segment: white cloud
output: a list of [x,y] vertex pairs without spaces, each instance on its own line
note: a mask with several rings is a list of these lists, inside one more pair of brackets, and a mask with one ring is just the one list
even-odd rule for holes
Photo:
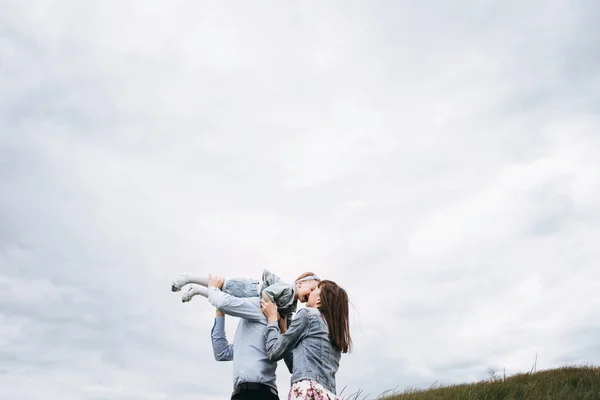
[[[497,4],[467,1],[430,8],[392,3],[260,4],[230,6],[217,2],[146,3],[131,0],[88,5],[73,2],[12,1],[0,6],[0,186],[0,341],[4,361],[0,382],[14,400],[52,395],[64,398],[223,398],[231,392],[231,364],[213,362],[209,339],[213,310],[200,300],[184,305],[169,290],[170,281],[181,271],[257,276],[267,267],[290,281],[306,269],[340,282],[352,295],[355,352],[342,359],[337,385],[348,393],[361,388],[374,395],[388,389],[480,379],[491,366],[512,373],[529,369],[537,352],[539,369],[574,362],[600,363],[600,355],[593,347],[599,329],[593,318],[598,312],[599,171],[598,62],[594,5],[553,1],[542,9],[516,2]],[[280,365],[278,383],[283,394],[290,376]],[[232,338],[236,321],[230,320],[226,329]]]

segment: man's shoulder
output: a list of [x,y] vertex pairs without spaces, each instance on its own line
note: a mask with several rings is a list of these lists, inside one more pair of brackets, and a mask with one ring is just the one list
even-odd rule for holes
[[244,299],[249,303],[256,306],[256,307],[261,308],[260,302],[260,298],[258,297],[245,297]]
[[[244,301],[248,303],[250,307],[254,308],[255,306],[260,312],[260,313],[264,315],[262,312],[261,308],[260,299],[259,297],[246,297],[248,298],[243,298]],[[265,322],[266,320],[266,315],[265,317]]]

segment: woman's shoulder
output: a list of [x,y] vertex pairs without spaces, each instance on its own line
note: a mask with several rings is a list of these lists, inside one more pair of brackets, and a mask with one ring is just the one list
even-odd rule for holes
[[316,315],[320,315],[320,311],[316,308],[312,307],[303,307],[296,312],[296,317],[301,316],[307,316]]
[[319,309],[311,307],[305,307],[301,309],[296,313],[296,317],[311,319],[315,316],[317,316],[321,315]]

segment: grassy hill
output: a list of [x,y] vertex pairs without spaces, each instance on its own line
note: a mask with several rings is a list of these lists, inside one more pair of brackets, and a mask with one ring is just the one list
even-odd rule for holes
[[558,369],[548,370],[532,373],[520,374],[505,378],[498,378],[494,377],[489,380],[475,383],[432,388],[428,390],[409,390],[403,393],[390,395],[379,398],[383,400],[530,400],[600,400],[600,367],[565,367]]

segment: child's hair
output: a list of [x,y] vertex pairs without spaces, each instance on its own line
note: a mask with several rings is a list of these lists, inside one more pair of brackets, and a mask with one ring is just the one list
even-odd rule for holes
[[351,351],[352,343],[349,326],[349,300],[346,291],[334,282],[329,280],[324,280],[319,283],[321,305],[320,310],[327,323],[329,332],[329,339],[334,345],[344,353]]
[[306,272],[302,274],[297,278],[296,278],[295,282],[297,283],[301,280],[308,277],[313,277],[317,280],[321,280],[312,272]]

